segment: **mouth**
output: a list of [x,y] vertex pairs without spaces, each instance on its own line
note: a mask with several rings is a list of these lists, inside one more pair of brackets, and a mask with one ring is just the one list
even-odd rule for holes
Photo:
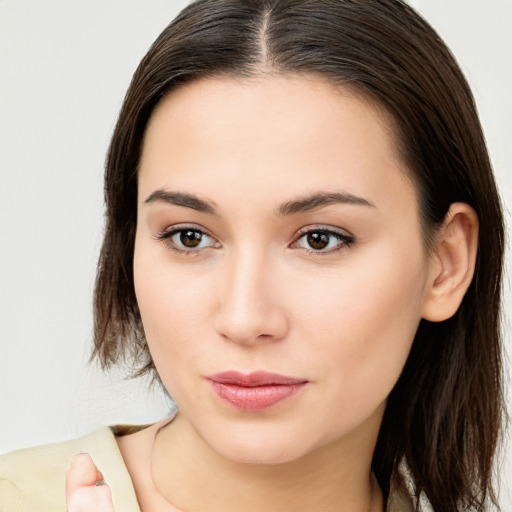
[[307,385],[308,380],[296,378],[278,374],[261,371],[245,374],[234,371],[229,371],[211,375],[206,377],[214,393],[224,402],[239,410],[246,412],[259,412],[274,406],[295,395]]

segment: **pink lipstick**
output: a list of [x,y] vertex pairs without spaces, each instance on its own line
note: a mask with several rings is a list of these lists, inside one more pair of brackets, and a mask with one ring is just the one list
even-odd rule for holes
[[225,402],[244,412],[256,412],[265,410],[286,399],[291,397],[304,388],[308,381],[304,379],[299,379],[278,374],[259,371],[248,374],[244,374],[234,371],[228,371],[208,376],[212,390]]

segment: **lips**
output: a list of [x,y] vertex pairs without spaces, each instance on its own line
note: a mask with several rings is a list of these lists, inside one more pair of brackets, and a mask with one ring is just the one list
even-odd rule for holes
[[222,401],[244,412],[256,412],[265,410],[293,396],[306,386],[307,380],[261,371],[245,374],[234,371],[228,371],[208,376],[212,390]]

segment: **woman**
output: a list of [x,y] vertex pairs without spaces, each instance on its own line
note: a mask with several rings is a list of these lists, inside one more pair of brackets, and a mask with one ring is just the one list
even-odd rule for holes
[[[161,34],[136,71],[111,142],[106,171],[107,226],[97,277],[95,354],[106,367],[128,357],[140,373],[152,372],[178,404],[179,414],[147,428],[104,430],[73,442],[5,456],[0,510],[22,502],[22,510],[65,510],[62,469],[76,452],[91,453],[73,459],[67,478],[67,505],[70,511],[87,510],[136,510],[240,510],[405,511],[430,505],[435,511],[480,510],[495,501],[491,483],[492,466],[502,419],[501,360],[499,309],[503,230],[499,201],[471,93],[450,53],[431,28],[407,6],[395,0],[270,0],[266,1],[204,0],[191,5]],[[27,464],[48,469],[46,480],[26,474]]]

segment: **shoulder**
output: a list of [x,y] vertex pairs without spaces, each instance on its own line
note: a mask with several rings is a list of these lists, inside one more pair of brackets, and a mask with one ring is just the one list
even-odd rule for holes
[[114,502],[120,511],[139,512],[131,480],[113,434],[107,426],[79,439],[20,450],[0,456],[0,510],[7,512],[66,512],[65,493],[65,476],[71,459],[79,453],[88,452],[104,475],[105,479],[111,488]]

